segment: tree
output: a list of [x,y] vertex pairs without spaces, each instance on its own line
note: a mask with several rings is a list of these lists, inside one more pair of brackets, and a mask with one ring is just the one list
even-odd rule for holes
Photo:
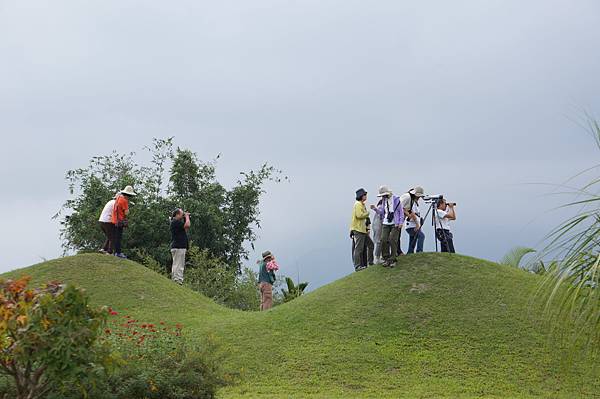
[[0,311],[0,372],[13,380],[17,399],[34,399],[41,398],[52,388],[66,384],[76,384],[79,378],[88,375],[98,361],[102,359],[102,350],[95,344],[106,317],[106,312],[91,308],[84,292],[72,286],[65,286],[58,283],[49,283],[38,289],[27,289],[29,278],[22,278],[18,280],[0,280],[0,300],[2,304]]
[[288,302],[301,296],[308,285],[308,282],[299,283],[298,285],[295,285],[293,281],[290,277],[286,277],[285,279],[287,286],[287,290],[283,289],[282,291],[284,296],[284,302]]
[[68,171],[66,176],[71,196],[56,216],[61,221],[61,234],[65,251],[94,251],[100,247],[103,238],[96,221],[104,204],[126,185],[133,185],[138,195],[130,211],[130,224],[124,236],[123,245],[129,258],[140,261],[150,257],[167,269],[170,262],[169,244],[170,238],[168,219],[174,208],[181,207],[192,214],[193,225],[189,232],[191,242],[202,249],[206,249],[212,257],[223,260],[226,265],[240,273],[242,262],[248,258],[247,244],[253,245],[256,238],[256,229],[260,228],[260,198],[265,192],[264,186],[270,181],[281,182],[281,172],[266,163],[256,170],[241,173],[241,177],[232,188],[228,189],[219,183],[216,177],[216,160],[207,163],[199,160],[193,151],[181,148],[173,149],[173,139],[154,139],[152,145],[144,148],[151,154],[151,161],[146,166],[137,162],[135,153],[122,155],[115,152],[105,156],[93,157],[87,167]]

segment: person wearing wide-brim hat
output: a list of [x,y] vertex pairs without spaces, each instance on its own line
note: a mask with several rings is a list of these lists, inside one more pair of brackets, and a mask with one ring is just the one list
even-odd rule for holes
[[261,297],[261,301],[260,310],[262,311],[270,309],[273,305],[273,297],[272,288],[276,278],[274,271],[267,269],[267,264],[275,259],[273,254],[269,251],[262,252],[262,260],[258,262],[259,264],[259,285]]
[[416,248],[416,252],[423,252],[425,236],[422,230],[419,206],[419,200],[425,196],[424,188],[416,186],[400,197],[406,218],[405,219],[405,229],[409,236],[409,247],[407,253],[414,253]]
[[372,209],[376,209],[382,221],[381,244],[382,254],[384,261],[383,265],[387,267],[393,267],[396,261],[398,254],[400,233],[404,219],[404,211],[399,197],[395,196],[388,186],[384,185],[380,187],[378,196],[382,199],[378,207],[371,206]]
[[130,198],[137,196],[132,186],[128,185],[124,189],[120,191],[115,200],[115,202],[112,217],[112,221],[115,227],[114,232],[114,248],[115,256],[122,258],[127,258],[122,252],[121,244],[124,228],[128,226],[128,221]]
[[350,237],[354,240],[353,263],[356,272],[364,269],[367,265],[363,265],[363,260],[366,249],[367,233],[367,220],[369,216],[369,212],[364,204],[367,200],[367,192],[362,188],[356,191],[355,202],[352,213],[350,228]]

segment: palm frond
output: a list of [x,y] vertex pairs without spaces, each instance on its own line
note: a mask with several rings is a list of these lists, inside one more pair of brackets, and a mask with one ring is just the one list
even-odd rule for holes
[[[573,191],[574,195],[579,198],[564,205],[565,209],[574,209],[574,216],[564,221],[547,236],[547,245],[542,252],[545,257],[552,257],[554,262],[540,288],[540,295],[544,299],[546,313],[554,327],[567,324],[572,326],[570,340],[572,345],[583,345],[587,348],[594,348],[592,352],[597,351],[600,344],[600,196],[599,192],[600,178],[596,176],[581,188]],[[589,119],[586,124],[600,150],[600,125],[594,120]],[[591,168],[586,171],[594,171],[598,168]]]
[[528,254],[536,252],[536,250],[528,247],[520,247],[520,246],[512,249],[507,253],[504,256],[500,261],[501,264],[506,265],[517,268],[522,268],[524,267],[521,263],[524,257]]

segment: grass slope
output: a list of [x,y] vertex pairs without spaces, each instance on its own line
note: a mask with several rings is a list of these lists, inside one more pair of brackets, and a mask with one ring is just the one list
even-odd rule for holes
[[346,277],[268,312],[242,312],[226,309],[198,294],[181,287],[137,264],[100,255],[82,255],[51,261],[9,273],[13,276],[29,274],[38,282],[56,279],[77,284],[87,289],[96,304],[109,305],[147,321],[165,320],[183,323],[190,334],[199,336],[208,332],[214,333],[229,354],[229,368],[244,370],[241,383],[220,393],[224,397],[421,398],[600,398],[600,375],[583,361],[568,370],[562,369],[560,353],[550,351],[541,326],[539,312],[530,306],[530,300],[540,277],[516,269],[458,255],[438,254],[422,254],[403,257],[395,269],[376,267]]

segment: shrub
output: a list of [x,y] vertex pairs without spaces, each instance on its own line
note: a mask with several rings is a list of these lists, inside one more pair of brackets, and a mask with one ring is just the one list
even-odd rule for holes
[[0,372],[9,378],[3,391],[10,392],[18,399],[34,399],[44,397],[50,389],[60,390],[65,386],[78,387],[77,381],[102,367],[101,362],[106,359],[101,347],[96,340],[105,321],[106,312],[92,309],[88,303],[88,297],[83,291],[72,286],[66,286],[55,282],[47,284],[38,289],[28,289],[29,278],[25,277],[17,280],[0,280],[0,301],[3,305],[0,309]]
[[203,294],[221,304],[233,308],[243,310],[258,310],[260,302],[257,286],[257,274],[249,268],[243,268],[240,274],[230,268],[223,262],[211,256],[208,250],[203,250],[193,247],[189,250],[188,261],[185,272],[185,282],[190,288]]
[[[214,398],[218,389],[233,382],[233,376],[225,373],[221,369],[222,359],[214,342],[209,337],[200,345],[189,343],[182,332],[183,326],[179,324],[173,325],[164,322],[152,323],[144,323],[127,315],[121,316],[111,309],[111,318],[105,331],[104,340],[115,352],[115,356],[119,359],[114,368],[107,370],[102,379],[96,378],[87,384],[89,398],[102,399],[205,399]],[[79,393],[75,391],[69,392],[55,392],[49,399],[71,399],[80,398]]]

